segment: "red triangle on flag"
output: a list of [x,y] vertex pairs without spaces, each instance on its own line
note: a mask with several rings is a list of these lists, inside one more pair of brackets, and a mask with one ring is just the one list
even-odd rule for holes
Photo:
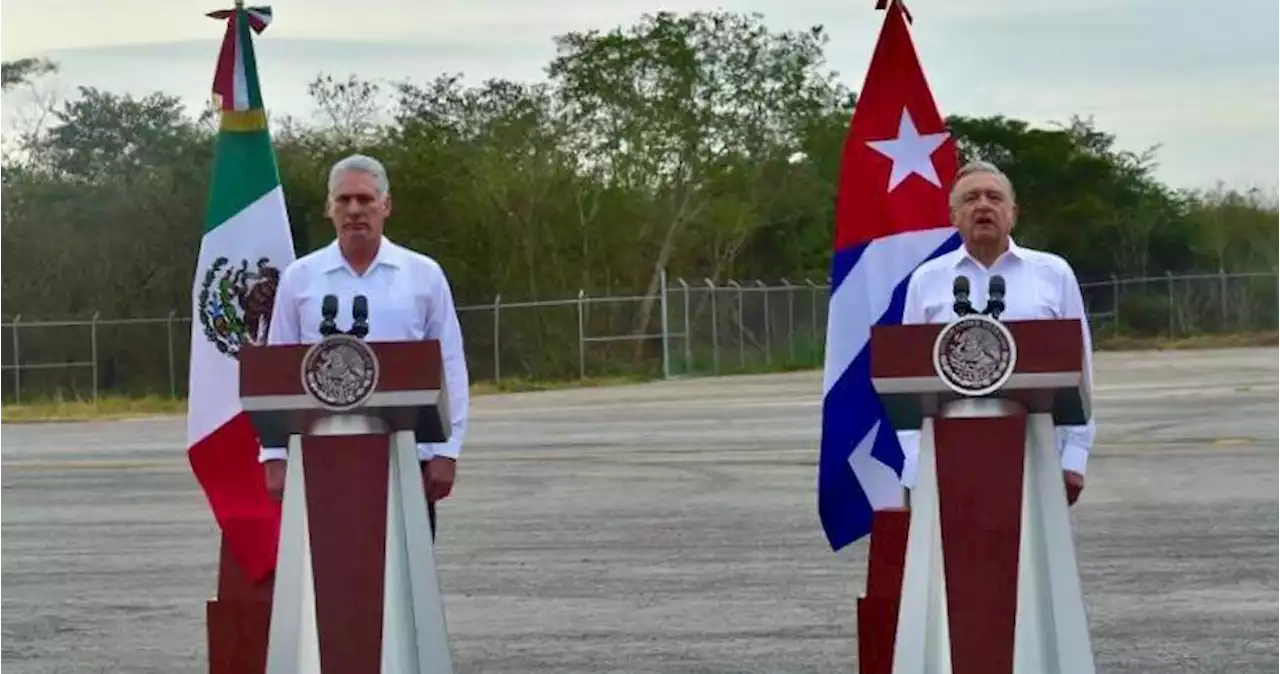
[[939,112],[918,59],[909,31],[904,7],[897,0],[880,0],[878,7],[887,11],[862,90],[858,97],[844,149],[836,201],[836,251],[893,234],[951,226],[947,196],[959,164],[955,142]]

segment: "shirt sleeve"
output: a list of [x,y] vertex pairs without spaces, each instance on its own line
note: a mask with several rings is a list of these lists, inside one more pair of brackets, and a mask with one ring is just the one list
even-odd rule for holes
[[[1081,326],[1084,349],[1084,369],[1085,387],[1091,399],[1093,395],[1093,353],[1091,333],[1078,280],[1069,265],[1064,263],[1061,277],[1062,309],[1064,318],[1078,318]],[[1056,427],[1056,432],[1062,453],[1061,457],[1063,470],[1068,470],[1084,475],[1088,458],[1095,439],[1096,427],[1092,413],[1086,425]]]
[[[900,481],[903,486],[909,489],[914,488],[916,481],[920,435],[920,430],[894,430],[903,454],[904,461]],[[922,275],[914,272],[908,279],[904,302],[902,324],[906,325],[926,323],[926,319],[921,285]]]
[[925,316],[924,303],[922,299],[921,283],[922,279],[920,273],[912,273],[908,279],[904,302],[902,324],[920,324],[925,322]]
[[[281,276],[274,299],[267,341],[268,345],[298,344],[301,339],[297,305],[296,271],[287,267]],[[274,460],[283,460],[287,458],[287,449],[282,447],[262,447],[259,452],[259,463]]]
[[447,390],[452,434],[447,442],[428,445],[431,449],[431,455],[458,459],[466,433],[469,402],[469,377],[461,329],[450,285],[446,276],[441,270],[428,310],[425,329],[426,338],[440,341],[444,377]]
[[267,341],[268,345],[289,345],[301,343],[301,334],[297,303],[297,275],[296,268],[287,268],[282,274],[273,303],[272,313]]

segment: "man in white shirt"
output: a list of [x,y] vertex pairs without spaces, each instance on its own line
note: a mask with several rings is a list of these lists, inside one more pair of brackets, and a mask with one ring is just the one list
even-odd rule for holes
[[[324,295],[336,295],[339,305],[336,327],[343,332],[350,330],[353,297],[363,294],[368,300],[368,341],[439,340],[451,415],[451,436],[448,442],[418,446],[432,527],[435,531],[435,502],[450,495],[467,423],[469,377],[458,319],[448,279],[436,260],[391,242],[383,233],[384,222],[392,210],[388,178],[382,163],[370,157],[355,154],[336,163],[331,169],[328,185],[327,211],[336,228],[336,241],[297,260],[282,273],[275,300],[268,340],[268,344],[306,344],[320,341],[321,306]],[[264,447],[260,454],[269,493],[281,497],[285,475],[285,449]]]
[[[904,305],[903,324],[945,323],[955,319],[953,285],[956,276],[967,276],[970,282],[970,302],[979,309],[986,306],[989,278],[1001,274],[1006,281],[1005,308],[999,318],[1006,320],[1079,318],[1083,333],[1088,383],[1092,386],[1091,338],[1081,293],[1074,271],[1061,256],[1017,246],[1011,236],[1017,213],[1014,191],[1009,179],[993,164],[975,160],[959,170],[950,195],[951,216],[964,244],[956,250],[919,265],[909,280]],[[1073,504],[1083,489],[1086,464],[1095,436],[1095,425],[1091,418],[1087,425],[1056,428],[1068,502]],[[918,454],[918,431],[906,431],[897,433],[905,455],[902,484],[910,490],[915,484]]]

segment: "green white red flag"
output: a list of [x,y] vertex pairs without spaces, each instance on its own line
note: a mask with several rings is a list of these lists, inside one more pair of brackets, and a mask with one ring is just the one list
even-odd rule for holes
[[187,422],[188,458],[229,548],[248,578],[256,582],[269,577],[274,570],[280,525],[280,505],[268,496],[258,459],[259,441],[255,430],[240,404],[238,351],[242,345],[265,343],[280,272],[296,258],[275,156],[267,126],[252,38],[270,22],[271,10],[265,7],[245,8],[238,3],[235,8],[207,14],[227,24],[214,78],[213,93],[222,111],[198,261],[192,288],[193,305]]

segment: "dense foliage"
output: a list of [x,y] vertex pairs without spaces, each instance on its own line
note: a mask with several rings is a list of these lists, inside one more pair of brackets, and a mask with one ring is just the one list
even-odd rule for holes
[[[842,146],[856,97],[825,65],[825,31],[776,32],[755,15],[660,13],[627,27],[562,35],[542,83],[487,80],[470,86],[457,76],[391,84],[323,75],[311,84],[317,122],[272,117],[280,166],[299,254],[329,242],[333,228],[323,215],[326,170],[335,159],[354,150],[374,154],[389,164],[395,210],[387,228],[392,237],[442,260],[462,303],[575,296],[580,287],[593,294],[653,292],[663,268],[673,277],[727,279],[825,278],[829,270],[834,190]],[[210,168],[215,119],[160,91],[141,98],[83,87],[76,98],[46,112],[41,126],[9,140],[3,167],[3,313],[26,318],[186,315]],[[1055,128],[1033,128],[1013,118],[949,118],[964,155],[991,158],[1010,174],[1019,193],[1021,241],[1065,255],[1085,280],[1199,270],[1267,270],[1276,268],[1277,210],[1271,199],[1227,189],[1194,193],[1171,190],[1154,177],[1154,155],[1118,151],[1112,136],[1077,118]],[[38,80],[53,65],[30,60],[5,64],[5,89]],[[629,329],[644,331],[654,312],[647,306],[634,311]]]

